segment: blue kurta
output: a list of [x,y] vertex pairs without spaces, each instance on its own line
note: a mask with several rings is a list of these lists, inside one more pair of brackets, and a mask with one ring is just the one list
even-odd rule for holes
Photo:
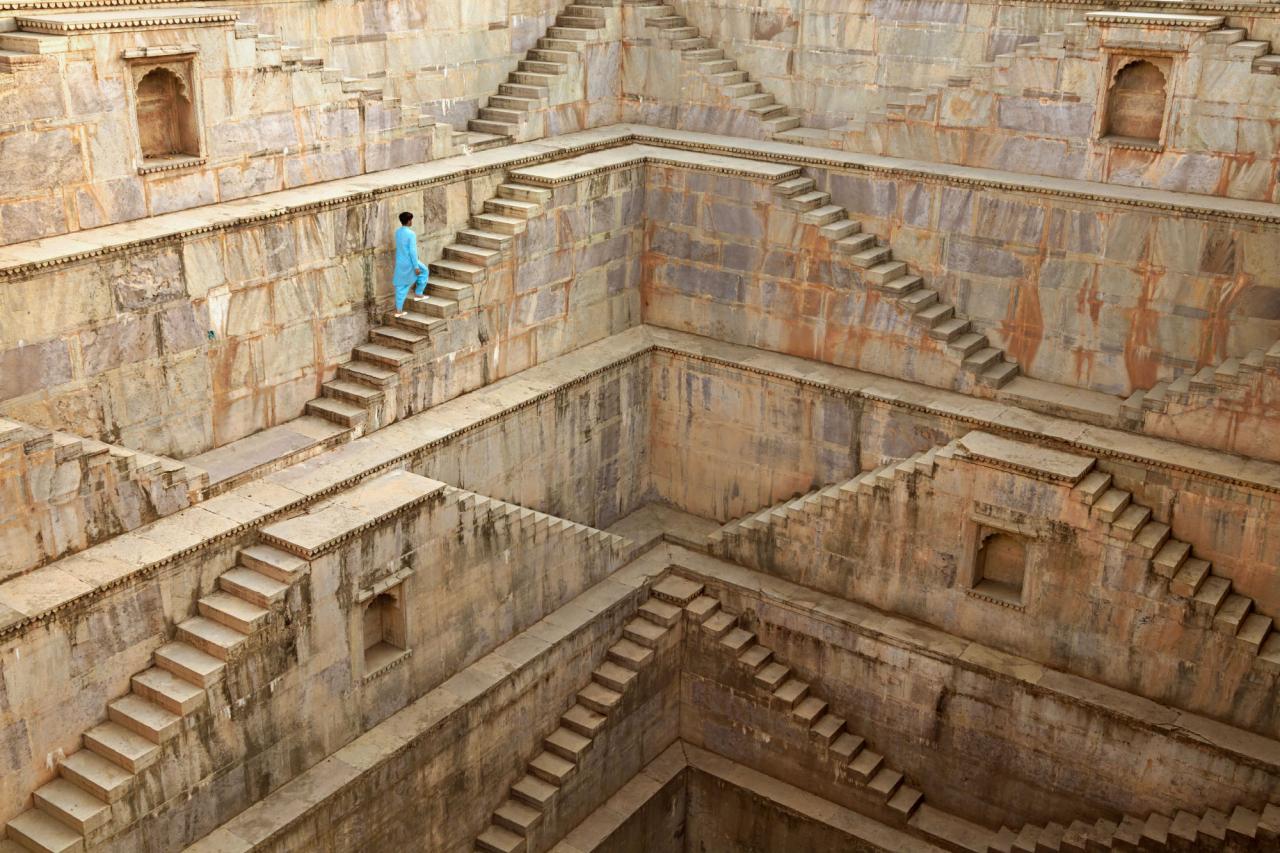
[[395,290],[396,310],[401,311],[411,285],[417,284],[415,290],[418,295],[422,295],[428,280],[428,269],[418,260],[417,249],[417,238],[415,233],[409,226],[400,226],[395,233],[395,246],[396,250],[393,283]]

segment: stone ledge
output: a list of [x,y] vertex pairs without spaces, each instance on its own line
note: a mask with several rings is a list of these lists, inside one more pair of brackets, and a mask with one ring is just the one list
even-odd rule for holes
[[[1058,196],[1111,205],[1171,211],[1186,216],[1258,222],[1280,227],[1280,205],[1081,181],[810,148],[801,145],[633,125],[616,125],[332,181],[0,247],[0,281],[93,258],[177,241],[199,235],[375,199],[385,195],[457,181],[503,169],[515,170],[600,150],[635,144],[664,150],[653,158],[677,157],[671,151],[720,155],[768,162],[775,167],[796,168],[810,165],[950,185],[982,187],[1032,196]],[[682,156],[674,165],[687,166],[692,158]]]
[[958,454],[981,464],[1022,474],[1039,480],[1074,485],[1091,470],[1095,462],[1094,458],[1081,456],[1008,439],[980,431],[973,431],[962,437],[957,446]]
[[1085,13],[1085,22],[1094,25],[1111,25],[1212,30],[1221,27],[1225,19],[1220,15],[1202,15],[1153,12],[1119,11],[1098,11]]
[[147,13],[140,10],[78,12],[31,17],[18,15],[15,22],[21,31],[60,35],[100,31],[145,28],[187,26],[205,24],[230,24],[238,20],[239,12],[215,9],[182,8],[173,10]]

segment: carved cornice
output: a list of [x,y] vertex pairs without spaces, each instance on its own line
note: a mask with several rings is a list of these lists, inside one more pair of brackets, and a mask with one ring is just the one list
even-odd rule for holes
[[90,32],[157,27],[188,26],[206,24],[233,24],[239,17],[239,12],[202,9],[151,15],[140,11],[130,14],[111,12],[95,15],[77,12],[75,17],[36,17],[16,16],[17,27],[23,31],[54,35],[65,35]]
[[1224,22],[1222,15],[1196,15],[1180,14],[1153,10],[1149,12],[1115,11],[1098,11],[1085,13],[1085,22],[1094,25],[1132,26],[1148,27],[1209,30],[1221,27]]

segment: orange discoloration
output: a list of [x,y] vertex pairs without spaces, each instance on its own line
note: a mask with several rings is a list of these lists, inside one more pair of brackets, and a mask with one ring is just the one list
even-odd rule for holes
[[1006,337],[1007,343],[1005,349],[1007,355],[1026,369],[1032,364],[1043,339],[1044,333],[1038,286],[1033,281],[1021,285],[1016,289],[1008,311],[1001,325]]

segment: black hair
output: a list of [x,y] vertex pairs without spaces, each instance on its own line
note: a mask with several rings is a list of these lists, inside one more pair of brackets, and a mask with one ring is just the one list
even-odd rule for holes
[[413,213],[406,211],[399,213],[399,220],[401,224],[407,226],[413,218]]

